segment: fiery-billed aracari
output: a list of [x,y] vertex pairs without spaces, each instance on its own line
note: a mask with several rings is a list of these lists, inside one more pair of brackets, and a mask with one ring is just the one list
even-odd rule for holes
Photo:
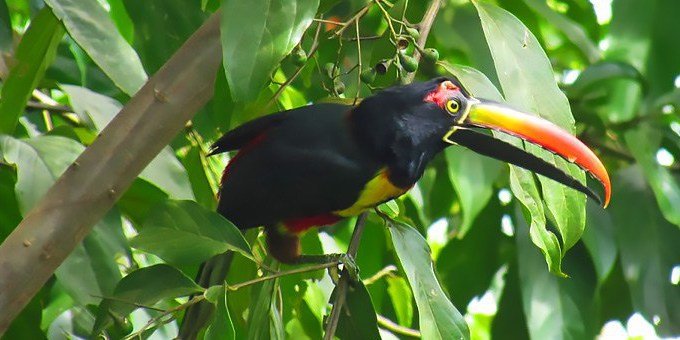
[[[481,154],[519,166],[550,178],[582,192],[602,203],[598,196],[581,183],[553,165],[523,150],[477,130],[492,129],[516,136],[550,151],[578,165],[599,180],[604,187],[605,207],[610,198],[610,183],[606,170],[594,153],[575,137],[550,122],[491,101],[474,98],[456,78],[437,78],[427,82],[389,88],[367,98],[355,107],[337,104],[317,104],[269,115],[249,122],[227,133],[214,144],[211,155],[239,149],[224,171],[219,196],[218,212],[242,229],[264,226],[270,254],[281,262],[297,262],[300,258],[299,234],[310,228],[332,224],[343,218],[356,215],[368,209],[406,193],[422,175],[429,161],[450,144],[458,144]],[[207,273],[208,266],[204,265],[203,280],[220,275]]]

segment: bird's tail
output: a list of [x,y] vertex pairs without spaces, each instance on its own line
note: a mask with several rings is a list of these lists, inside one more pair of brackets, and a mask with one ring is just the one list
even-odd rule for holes
[[[178,333],[178,339],[187,340],[192,340],[196,339],[199,333],[212,319],[214,312],[214,305],[204,300],[187,308]],[[195,281],[200,285],[205,288],[215,285],[223,284],[227,276],[234,254],[232,251],[227,251],[204,262],[200,267]]]

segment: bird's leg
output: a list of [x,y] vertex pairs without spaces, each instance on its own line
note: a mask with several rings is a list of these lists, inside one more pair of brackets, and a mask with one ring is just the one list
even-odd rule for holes
[[[317,255],[301,255],[300,241],[298,235],[293,233],[289,233],[281,227],[270,227],[266,228],[267,244],[270,255],[282,263],[291,264],[324,264],[337,263],[343,265],[343,270],[346,270],[352,280],[358,280],[358,268],[353,258],[345,253]],[[337,279],[337,265],[329,268],[332,277]],[[335,269],[335,273],[331,272]]]

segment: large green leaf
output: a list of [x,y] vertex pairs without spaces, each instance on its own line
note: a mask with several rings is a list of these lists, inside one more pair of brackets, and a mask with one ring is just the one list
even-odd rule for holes
[[587,222],[588,226],[583,235],[583,241],[589,252],[595,268],[599,284],[603,284],[608,277],[612,270],[616,261],[618,251],[614,237],[614,233],[615,227],[611,219],[609,212],[604,210],[592,202],[587,205]]
[[136,270],[127,275],[118,283],[112,296],[104,300],[100,306],[93,330],[95,336],[112,323],[113,319],[122,319],[140,306],[151,306],[164,299],[169,299],[189,295],[203,291],[194,281],[175,268],[164,264],[160,264]]
[[[561,267],[562,255],[561,246],[556,235],[546,229],[546,222],[542,200],[532,173],[516,166],[510,166],[510,183],[512,191],[528,211],[531,219],[530,235],[533,241],[541,250],[545,256],[550,271],[556,274],[561,274]],[[503,102],[502,96],[485,75],[472,68],[454,65],[443,65],[447,71],[457,76],[472,94],[478,97]],[[494,136],[519,147],[523,145],[521,141],[516,138],[494,131]]]
[[[183,166],[175,156],[173,150],[169,147],[165,147],[149,164],[140,174],[139,177],[148,181],[169,194],[173,199],[194,199],[192,188],[186,171]],[[102,131],[122,108],[122,104],[112,98],[100,94],[83,87],[68,85],[61,85],[62,90],[68,95],[74,110],[84,122],[91,125],[97,131]]]
[[17,178],[15,169],[2,163],[2,149],[0,149],[0,201],[2,201],[3,207],[0,211],[0,242],[2,242],[13,230],[19,223],[22,218],[16,196],[15,191],[15,186]]
[[[520,21],[511,14],[494,5],[482,2],[474,2],[478,9],[487,41],[493,57],[501,85],[507,101],[514,106],[529,112],[534,112],[569,131],[574,131],[574,120],[566,97],[557,86],[549,60],[537,40]],[[574,245],[580,237],[585,226],[585,195],[542,176],[538,176],[546,206],[561,236],[563,253]],[[535,146],[529,144],[527,149],[568,172],[572,177],[585,182],[585,173],[567,161]],[[533,194],[533,199],[524,204],[530,211],[533,225],[540,229],[544,228],[541,218],[528,206],[543,203]],[[532,237],[535,243],[545,251],[547,241],[554,244],[554,239],[543,232],[531,234],[543,234],[540,238]],[[557,273],[561,272],[559,268],[550,268]],[[549,264],[555,260],[548,259]],[[524,188],[531,191],[535,188]]]
[[173,264],[184,266],[192,266],[197,265],[211,257],[229,250],[237,251],[247,257],[252,258],[250,247],[239,230],[230,222],[215,212],[207,210],[193,201],[168,201],[163,205],[155,208],[153,213],[148,217],[138,235],[129,242],[134,247],[156,255]]
[[238,0],[224,0],[222,4],[221,32],[223,52],[223,62],[228,83],[234,100],[239,101],[245,101],[254,100],[269,81],[272,73],[281,61],[299,42],[306,28],[311,24],[319,4],[319,0],[307,0],[285,1],[261,0],[244,1]]
[[612,182],[617,193],[617,199],[612,201],[610,209],[615,228],[616,240],[618,244],[623,274],[628,284],[634,307],[649,320],[659,317],[658,329],[660,335],[670,336],[680,334],[680,324],[676,321],[680,319],[680,290],[670,282],[669,275],[680,258],[680,234],[674,226],[667,222],[660,213],[639,166],[620,170]]
[[359,281],[348,284],[345,303],[343,306],[338,322],[336,336],[340,339],[376,339],[380,338],[378,331],[376,314],[368,291],[361,280],[357,280]]
[[423,237],[412,226],[399,222],[393,221],[389,223],[393,246],[406,274],[418,307],[420,331],[424,339],[469,339],[470,335],[468,327],[461,314],[450,301],[442,289],[435,275],[429,247]]
[[59,22],[49,9],[43,9],[33,20],[23,37],[15,53],[15,62],[3,84],[0,99],[0,133],[12,134],[31,94],[42,78],[46,69],[52,62],[55,52],[64,32]]
[[129,95],[136,93],[147,80],[147,76],[139,58],[134,50],[120,33],[108,13],[97,0],[46,0],[47,4],[51,7],[54,13],[64,24],[69,34],[83,49],[92,59],[112,80],[121,90]]

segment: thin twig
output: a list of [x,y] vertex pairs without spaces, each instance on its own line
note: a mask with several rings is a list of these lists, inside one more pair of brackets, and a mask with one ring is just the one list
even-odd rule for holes
[[[441,0],[432,0],[423,18],[419,25],[418,23],[420,35],[417,41],[417,47],[414,51],[413,58],[418,62],[420,61],[421,57],[420,49],[424,48],[432,25],[437,14],[440,8]],[[406,75],[406,83],[411,83],[415,76],[415,72],[413,72]]]
[[329,38],[337,37],[341,36],[348,27],[355,21],[357,21],[367,13],[373,3],[374,2],[370,2],[366,5],[354,15],[354,16],[344,23],[343,27],[334,32],[333,36]]
[[363,72],[362,65],[361,41],[359,38],[360,37],[359,22],[360,21],[355,21],[356,33],[357,40],[358,60],[357,83],[357,89],[353,105],[356,105],[358,99],[360,95],[361,87],[361,73]]
[[378,325],[385,329],[386,329],[396,334],[401,335],[418,338],[422,337],[420,331],[402,326],[395,323],[389,319],[381,315],[377,315]]
[[73,112],[73,109],[67,106],[63,105],[52,105],[40,102],[33,101],[29,101],[26,105],[27,108],[41,110],[47,110],[53,112],[61,112],[65,113],[69,112]]
[[261,282],[289,275],[302,273],[324,269],[336,266],[340,263],[337,262],[330,262],[316,265],[293,269],[291,270],[279,272],[271,275],[265,276],[247,281],[238,284],[226,286],[230,290],[237,290],[246,286],[252,285]]
[[397,270],[397,267],[393,265],[389,265],[377,272],[372,276],[364,280],[363,281],[364,285],[368,286],[374,283],[380,279],[386,276],[392,276],[394,272],[398,271]]
[[[346,269],[345,269],[337,285],[336,290],[335,298],[327,326],[326,324],[324,339],[327,340],[332,340],[335,334],[343,305],[345,301],[350,278]],[[357,219],[350,243],[346,254],[353,259],[357,254],[360,241],[366,221],[368,213],[364,211]]]

